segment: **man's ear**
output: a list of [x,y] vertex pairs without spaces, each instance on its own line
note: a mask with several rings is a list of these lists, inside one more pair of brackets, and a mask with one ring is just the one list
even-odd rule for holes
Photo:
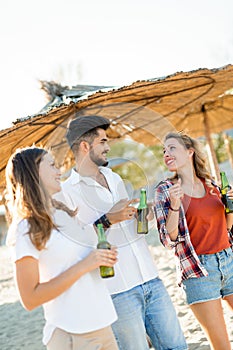
[[90,148],[90,146],[88,142],[86,141],[82,141],[80,144],[80,149],[81,151],[86,153],[89,152]]

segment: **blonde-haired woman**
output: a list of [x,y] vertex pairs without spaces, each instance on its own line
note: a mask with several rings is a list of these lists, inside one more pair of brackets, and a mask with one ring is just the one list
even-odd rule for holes
[[[174,176],[158,184],[155,191],[155,212],[161,243],[168,248],[173,248],[177,258],[178,284],[183,285],[187,301],[206,334],[213,350],[230,350],[231,346],[228,336],[221,303],[221,299],[225,299],[233,311],[233,254],[232,250],[233,238],[230,231],[233,223],[233,214],[226,215],[219,190],[209,173],[205,164],[205,159],[196,140],[183,133],[170,133],[165,136],[164,147],[164,161],[169,171],[174,172]],[[228,194],[233,200],[233,189]]]
[[[81,228],[72,216],[72,212],[64,205],[52,200],[52,195],[60,190],[60,171],[56,168],[53,157],[45,149],[34,147],[30,147],[16,151],[8,161],[6,173],[8,204],[8,213],[11,224],[9,230],[7,240],[8,244],[12,249],[12,255],[15,265],[16,281],[22,304],[27,310],[31,310],[43,304],[45,319],[43,342],[49,350],[65,350],[100,349],[107,350],[118,349],[110,326],[116,319],[116,314],[111,299],[105,286],[99,275],[99,265],[113,266],[117,260],[117,253],[114,249],[108,250],[99,250],[92,248],[96,238],[96,233],[92,226],[85,229]],[[79,240],[73,240],[72,229],[78,238],[81,231],[81,236],[90,237],[90,244],[80,244]]]

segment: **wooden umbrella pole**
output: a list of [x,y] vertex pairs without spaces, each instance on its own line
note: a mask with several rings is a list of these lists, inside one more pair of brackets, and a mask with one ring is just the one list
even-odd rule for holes
[[203,104],[202,108],[203,116],[203,120],[205,132],[206,141],[209,146],[210,152],[210,153],[214,167],[214,170],[215,174],[211,174],[215,177],[216,181],[220,182],[220,173],[217,159],[216,154],[214,148],[213,141],[212,141],[210,129],[208,117],[207,113],[205,109],[205,107]]
[[223,135],[224,143],[228,157],[229,161],[230,164],[232,169],[233,169],[233,154],[231,150],[229,139],[229,136],[227,134],[223,132],[222,135]]

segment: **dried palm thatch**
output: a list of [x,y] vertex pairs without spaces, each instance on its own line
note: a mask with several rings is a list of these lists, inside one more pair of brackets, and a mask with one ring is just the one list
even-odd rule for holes
[[71,88],[63,87],[56,83],[42,81],[41,86],[48,96],[49,102],[38,114],[24,118],[16,120],[11,128],[0,131],[1,158],[0,163],[0,188],[4,190],[4,172],[7,161],[12,152],[17,148],[34,144],[52,148],[60,165],[67,169],[72,161],[72,157],[65,140],[66,126],[69,120],[77,116],[94,114],[103,116],[111,120],[111,127],[108,132],[108,136],[113,140],[129,137],[138,142],[150,145],[160,142],[168,131],[175,130],[187,130],[193,137],[206,136],[207,140],[211,145],[210,134],[233,128],[233,98],[232,94],[233,84],[233,66],[229,65],[218,69],[201,69],[189,72],[179,72],[163,78],[159,78],[136,82],[130,85],[119,88],[77,85]]

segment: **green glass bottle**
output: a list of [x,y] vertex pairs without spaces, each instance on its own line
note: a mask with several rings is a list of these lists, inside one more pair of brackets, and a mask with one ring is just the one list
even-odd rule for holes
[[225,212],[228,214],[233,212],[233,201],[228,197],[227,193],[230,188],[231,188],[230,186],[225,172],[220,172],[221,183],[221,187],[222,201],[225,206]]
[[139,205],[137,209],[137,233],[140,234],[147,234],[148,232],[148,222],[147,218],[148,212],[147,200],[146,189],[142,188],[140,194],[140,201]]
[[[104,229],[102,224],[98,224],[97,227],[98,240],[97,249],[111,249],[111,246],[109,242],[107,241]],[[100,274],[102,278],[106,278],[113,277],[114,275],[114,268],[112,267],[104,266],[100,266]]]

